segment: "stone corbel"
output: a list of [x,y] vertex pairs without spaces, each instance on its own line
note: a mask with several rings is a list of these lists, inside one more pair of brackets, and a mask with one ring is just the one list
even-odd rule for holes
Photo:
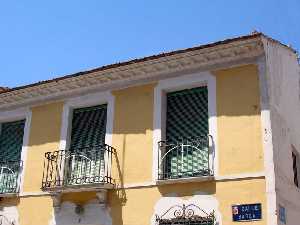
[[53,207],[56,209],[60,209],[61,201],[61,195],[63,194],[59,193],[54,193],[56,194],[51,194],[51,196],[53,203]]
[[101,205],[105,206],[107,201],[107,190],[103,189],[104,190],[98,191],[97,190],[96,195],[98,199],[100,205]]

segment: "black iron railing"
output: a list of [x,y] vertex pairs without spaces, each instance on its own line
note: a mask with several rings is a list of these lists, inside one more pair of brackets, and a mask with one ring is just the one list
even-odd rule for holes
[[3,162],[0,162],[0,194],[4,194],[17,193],[19,192],[19,187],[20,175],[22,167],[22,161],[7,161]]
[[182,178],[186,177],[190,177],[213,176],[213,153],[211,150],[209,143],[211,136],[204,136],[206,137],[201,137],[189,139],[184,139],[180,141],[174,142],[162,141],[158,143],[159,147],[158,164],[158,179],[161,180]]
[[76,149],[68,150],[61,150],[52,152],[48,152],[45,154],[44,169],[42,184],[42,189],[47,189],[72,186],[95,184],[114,184],[111,174],[112,156],[116,150],[112,147],[107,145],[103,145],[101,146],[96,146]]
[[209,213],[208,213],[204,210],[198,206],[194,204],[190,204],[188,205],[182,204],[184,205],[175,205],[170,208],[167,210],[161,215],[156,215],[156,225],[214,225],[216,221],[215,218],[215,212],[213,211]]

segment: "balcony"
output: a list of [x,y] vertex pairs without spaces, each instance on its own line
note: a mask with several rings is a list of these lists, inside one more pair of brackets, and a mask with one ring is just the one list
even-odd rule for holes
[[162,141],[158,143],[159,147],[158,164],[158,181],[171,180],[178,179],[202,177],[213,177],[213,152],[210,147],[209,140],[212,139],[210,135],[191,139],[184,139],[180,141],[174,142]]
[[22,166],[22,161],[7,161],[3,162],[0,162],[0,196],[4,196],[12,194],[12,195],[18,193],[19,191],[19,176],[21,172]]
[[112,178],[111,173],[112,157],[115,151],[113,147],[106,145],[97,146],[68,150],[61,150],[52,152],[48,152],[45,154],[44,169],[42,183],[42,190],[51,191],[66,191],[72,189],[83,190],[84,188],[91,189],[106,189],[114,186],[114,181]]

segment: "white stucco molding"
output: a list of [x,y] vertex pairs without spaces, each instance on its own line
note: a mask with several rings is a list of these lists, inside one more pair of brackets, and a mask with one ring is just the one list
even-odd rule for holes
[[135,63],[128,63],[121,66],[85,73],[84,75],[72,76],[59,80],[54,80],[50,82],[35,85],[5,93],[0,94],[0,109],[9,108],[43,102],[63,99],[67,96],[72,96],[99,90],[108,90],[114,87],[119,86],[140,80],[146,79],[150,79],[167,74],[183,71],[197,69],[211,66],[254,58],[263,54],[263,49],[259,36],[246,39],[238,40],[223,44],[215,45],[211,47],[202,48],[190,51],[168,55],[161,57]]
[[114,96],[109,92],[97,92],[99,93],[89,94],[73,98],[69,98],[65,100],[64,109],[63,107],[62,123],[60,143],[60,150],[68,149],[70,140],[70,132],[72,117],[72,112],[74,108],[79,108],[92,106],[96,105],[107,104],[107,122],[106,127],[105,144],[112,146],[113,119],[114,111]]
[[[164,214],[164,218],[168,218],[169,219],[174,218],[174,211],[171,211],[166,214],[167,210],[175,206],[190,205],[190,204],[198,206],[200,208],[208,214],[214,212],[215,217],[216,221],[215,225],[222,225],[222,216],[219,207],[219,203],[217,199],[214,195],[207,193],[199,192],[195,192],[192,197],[188,199],[184,199],[180,197],[178,197],[176,193],[174,193],[170,196],[165,196],[159,199],[156,203],[154,207],[154,212],[151,218],[150,224],[153,225],[157,225],[155,221],[156,220],[156,216],[160,216]],[[195,211],[196,216],[199,212]]]
[[153,125],[154,129],[153,134],[153,160],[152,177],[153,181],[157,181],[158,169],[158,158],[160,154],[158,144],[158,142],[163,140],[163,138],[165,127],[165,111],[166,113],[165,93],[172,91],[180,90],[202,86],[207,86],[208,92],[208,97],[209,135],[211,135],[210,143],[210,147],[213,151],[213,156],[211,160],[213,163],[213,170],[215,175],[219,174],[218,173],[218,162],[217,139],[217,132],[216,91],[216,80],[215,76],[208,72],[200,72],[198,73],[183,75],[179,77],[171,78],[159,81],[154,91],[154,116]]
[[273,145],[272,136],[271,119],[270,110],[268,89],[267,78],[267,67],[266,62],[264,56],[257,61],[259,75],[260,91],[260,96],[261,118],[261,125],[262,123],[261,129],[262,135],[263,141],[262,139],[264,154],[264,166],[266,178],[266,183],[267,213],[267,217],[268,225],[272,225],[277,224],[276,207],[276,201],[275,178],[274,160],[273,151]]
[[78,205],[69,201],[65,201],[61,203],[60,210],[53,210],[53,215],[49,222],[49,225],[71,225],[69,224],[76,225],[99,225],[97,224],[106,225],[112,225],[112,219],[110,213],[110,208],[99,205],[97,201],[94,199],[82,205]]

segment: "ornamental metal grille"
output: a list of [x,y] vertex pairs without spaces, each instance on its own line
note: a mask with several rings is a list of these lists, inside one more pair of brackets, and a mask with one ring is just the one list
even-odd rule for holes
[[44,168],[42,184],[42,189],[47,189],[64,187],[71,186],[81,185],[100,184],[114,184],[111,174],[112,156],[116,150],[107,144],[102,146],[96,146],[89,148],[84,148],[77,151],[61,151],[47,152],[45,155]]
[[173,179],[188,177],[213,176],[213,156],[209,149],[209,140],[210,136],[201,137],[189,140],[189,139],[181,141],[182,142],[171,143],[164,141],[159,142],[159,150],[158,176],[158,180]]
[[0,194],[9,193],[15,193],[19,192],[19,175],[21,172],[22,165],[22,161],[7,161],[3,162],[0,162]]
[[213,225],[215,224],[215,220],[214,211],[210,213],[205,212],[205,211],[196,205],[192,204],[187,205],[183,204],[184,205],[177,205],[173,206],[170,208],[160,216],[156,215],[156,224],[159,225]]

